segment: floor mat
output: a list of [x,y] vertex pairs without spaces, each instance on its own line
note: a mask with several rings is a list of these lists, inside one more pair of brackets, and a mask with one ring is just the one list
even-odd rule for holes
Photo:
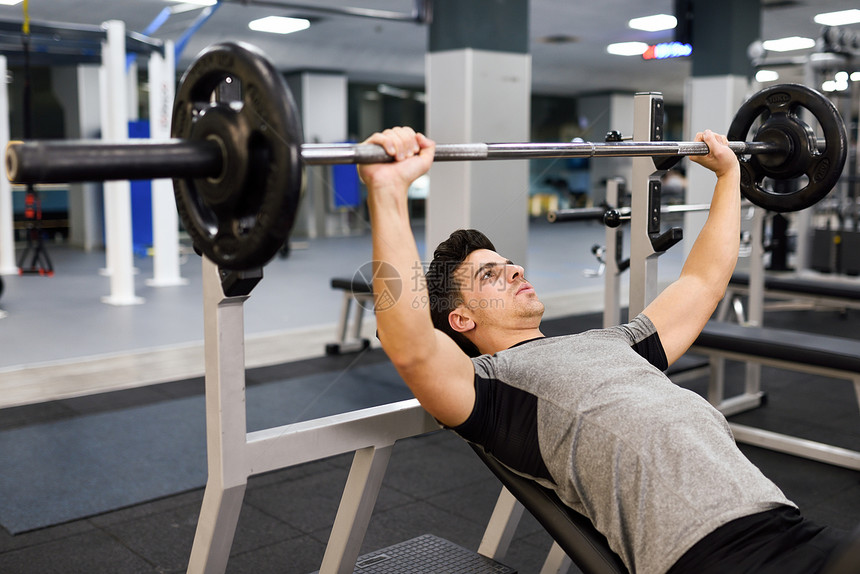
[[[0,434],[0,524],[14,534],[82,518],[200,487],[206,483],[205,403],[202,395],[7,430]],[[314,374],[277,382],[249,386],[246,392],[248,431],[256,430],[406,399],[412,396],[390,363],[379,363],[346,370]]]

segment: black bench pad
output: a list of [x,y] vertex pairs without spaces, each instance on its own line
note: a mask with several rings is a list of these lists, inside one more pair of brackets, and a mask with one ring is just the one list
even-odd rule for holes
[[368,294],[372,293],[372,286],[365,281],[352,277],[354,278],[335,278],[331,279],[331,287],[335,289],[349,291],[356,293]]
[[515,497],[538,521],[581,570],[585,574],[629,574],[619,557],[610,549],[604,536],[594,528],[589,519],[565,505],[553,491],[545,488],[533,481],[515,474],[480,447],[470,443],[473,449],[502,483]]
[[706,326],[694,344],[694,346],[738,353],[747,355],[846,371],[860,372],[860,341],[788,330],[758,327],[746,327],[735,324],[711,321]]
[[[765,289],[793,293],[800,295],[814,295],[853,300],[860,300],[860,285],[842,284],[811,279],[792,277],[784,277],[765,275]],[[729,285],[749,286],[750,276],[746,273],[735,272],[732,277]]]

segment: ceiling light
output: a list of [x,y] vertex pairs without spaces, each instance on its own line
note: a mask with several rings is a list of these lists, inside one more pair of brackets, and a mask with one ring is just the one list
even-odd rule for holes
[[648,44],[641,42],[624,42],[620,43],[615,43],[607,46],[607,52],[611,54],[625,56],[641,56],[648,48]]
[[765,50],[779,52],[783,52],[811,48],[815,46],[815,39],[793,36],[779,39],[764,41],[762,44]]
[[763,70],[758,70],[755,76],[756,81],[762,83],[775,81],[779,79],[779,75],[777,71],[771,70]]
[[267,17],[251,21],[248,25],[251,30],[271,33],[286,34],[297,32],[309,28],[310,24],[309,20],[300,18],[295,18],[272,16]]
[[630,28],[652,32],[673,29],[677,26],[677,20],[675,16],[664,14],[658,14],[650,16],[637,18],[629,20],[628,25]]
[[818,14],[814,17],[814,21],[819,24],[829,26],[836,26],[852,24],[860,22],[860,9],[851,9],[847,10]]
[[850,79],[851,81],[860,82],[860,72],[854,72],[850,75]]
[[0,5],[14,6],[15,5],[19,4],[24,0],[0,0]]
[[181,4],[189,4],[197,6],[212,6],[216,4],[218,0],[168,0]]

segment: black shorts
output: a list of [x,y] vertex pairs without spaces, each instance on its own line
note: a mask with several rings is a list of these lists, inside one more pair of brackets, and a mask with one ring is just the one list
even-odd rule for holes
[[666,574],[813,574],[821,571],[834,551],[846,540],[848,534],[831,528],[817,525],[802,517],[797,509],[785,506],[734,520],[722,526],[705,537],[688,550]]

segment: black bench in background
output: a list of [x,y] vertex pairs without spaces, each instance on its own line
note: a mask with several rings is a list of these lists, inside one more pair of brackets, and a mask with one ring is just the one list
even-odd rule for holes
[[716,316],[722,321],[727,320],[730,310],[734,310],[738,323],[745,323],[745,314],[740,297],[744,295],[788,301],[802,302],[815,306],[840,309],[860,309],[860,282],[853,280],[832,280],[792,275],[782,275],[764,274],[764,293],[760,294],[751,293],[750,284],[750,277],[748,273],[736,272],[732,276],[722,303]]
[[[326,345],[325,352],[329,355],[361,351],[370,347],[370,340],[362,337],[361,333],[364,310],[372,308],[373,302],[372,286],[365,281],[354,278],[332,278],[331,283],[331,288],[343,291],[343,301],[335,341]],[[350,314],[354,315],[350,323]],[[353,303],[356,304],[353,314]]]
[[[763,397],[758,380],[748,380],[744,392],[731,398],[725,398],[725,360],[734,360],[852,381],[860,408],[860,341],[782,329],[744,326],[730,323],[710,321],[691,348],[691,353],[708,356],[711,365],[708,400],[728,416],[761,406]],[[737,441],[853,469],[860,470],[860,452],[773,432],[731,423],[731,427]]]

